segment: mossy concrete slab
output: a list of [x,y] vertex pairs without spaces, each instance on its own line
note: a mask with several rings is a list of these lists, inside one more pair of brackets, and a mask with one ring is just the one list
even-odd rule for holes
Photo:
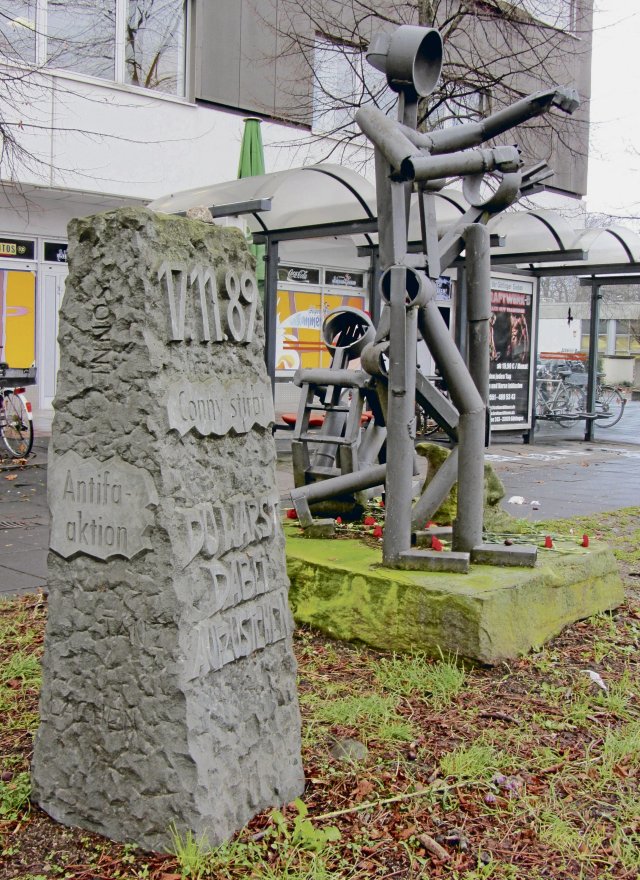
[[623,589],[612,552],[607,546],[594,541],[588,549],[566,544],[556,542],[557,551],[541,552],[534,569],[518,569],[487,565],[472,565],[468,574],[395,570],[380,566],[380,552],[356,540],[317,540],[299,537],[293,528],[287,534],[287,568],[291,582],[290,601],[296,621],[313,626],[340,640],[360,641],[378,649],[401,652],[413,651],[436,655],[439,651],[457,653],[460,658],[491,664],[514,657],[544,643],[570,623],[613,608],[623,602]]

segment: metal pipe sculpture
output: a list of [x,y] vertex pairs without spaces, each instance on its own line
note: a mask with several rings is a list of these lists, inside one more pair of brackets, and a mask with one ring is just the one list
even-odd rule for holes
[[[357,352],[363,368],[344,380],[345,360],[335,357],[332,371],[300,371],[296,381],[307,388],[301,407],[301,417],[324,382],[331,390],[336,406],[344,397],[339,389],[352,387],[352,408],[343,404],[340,419],[326,417],[323,442],[342,442],[340,476],[333,480],[329,467],[315,473],[309,456],[300,446],[293,451],[297,485],[292,497],[303,525],[312,525],[308,502],[374,486],[384,478],[386,517],[383,546],[383,563],[394,567],[467,570],[470,558],[520,565],[535,562],[535,549],[496,549],[482,544],[484,475],[484,450],[488,435],[490,277],[488,219],[534,189],[551,173],[543,163],[523,172],[519,150],[513,146],[480,147],[484,142],[553,107],[572,114],[579,104],[575,91],[556,87],[534,94],[482,120],[426,134],[417,131],[418,101],[433,92],[442,67],[442,41],[437,30],[403,25],[390,34],[379,35],[372,41],[366,60],[386,75],[390,88],[398,94],[398,121],[394,121],[376,109],[362,108],[356,114],[356,122],[374,146],[377,189],[382,310],[375,338],[369,328],[359,324]],[[458,447],[412,508],[416,399],[434,414]],[[464,250],[467,270],[468,364],[462,358],[437,307],[435,297],[437,276]],[[412,549],[412,534],[436,509],[457,479],[458,485],[458,513],[453,528],[453,552],[445,554]],[[451,176],[463,177],[463,191],[470,207],[454,227],[438,240],[433,193]],[[451,396],[448,402],[415,367],[418,334],[425,341]],[[408,253],[409,202],[414,187],[418,192],[422,237],[422,253]],[[365,399],[374,416],[361,443],[354,439]],[[344,454],[345,439],[335,435],[349,424],[349,455]],[[497,184],[486,196],[482,185],[489,173]],[[335,443],[329,457],[337,455]]]

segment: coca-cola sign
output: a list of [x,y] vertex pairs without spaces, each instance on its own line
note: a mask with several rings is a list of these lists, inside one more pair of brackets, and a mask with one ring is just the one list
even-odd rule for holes
[[320,284],[320,270],[306,267],[292,266],[285,266],[281,265],[278,269],[278,280],[282,282],[287,282],[299,284]]

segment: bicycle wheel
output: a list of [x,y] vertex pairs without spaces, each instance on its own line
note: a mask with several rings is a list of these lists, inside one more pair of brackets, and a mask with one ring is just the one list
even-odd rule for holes
[[27,457],[33,446],[33,424],[29,417],[26,407],[21,397],[11,391],[4,391],[4,422],[1,429],[3,442],[12,457],[17,458]]
[[623,414],[626,401],[616,389],[608,386],[600,386],[597,391],[595,412],[597,416],[595,422],[596,426],[606,427],[610,427],[616,424],[621,418]]
[[577,420],[576,418],[563,418],[565,412],[567,416],[585,412],[586,398],[584,390],[579,387],[571,387],[567,389],[563,389],[563,394],[561,400],[563,412],[558,415],[555,420],[561,427],[570,427],[574,425]]

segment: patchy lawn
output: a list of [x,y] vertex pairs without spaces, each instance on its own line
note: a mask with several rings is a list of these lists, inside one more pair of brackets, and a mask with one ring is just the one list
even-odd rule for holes
[[2,602],[0,608],[0,878],[8,880],[50,878],[89,880],[210,878],[251,878],[271,880],[327,880],[333,878],[444,878],[467,880],[639,878],[640,868],[640,508],[540,525],[541,531],[586,533],[609,540],[619,561],[629,601],[616,612],[574,624],[541,651],[498,667],[462,670],[446,656],[436,663],[417,657],[389,657],[360,647],[333,642],[302,628],[295,634],[307,785],[303,801],[256,817],[232,843],[210,852],[204,840],[176,836],[173,855],[145,853],[80,830],[62,827],[29,802],[29,762],[37,715],[39,665],[47,603],[39,595]]

